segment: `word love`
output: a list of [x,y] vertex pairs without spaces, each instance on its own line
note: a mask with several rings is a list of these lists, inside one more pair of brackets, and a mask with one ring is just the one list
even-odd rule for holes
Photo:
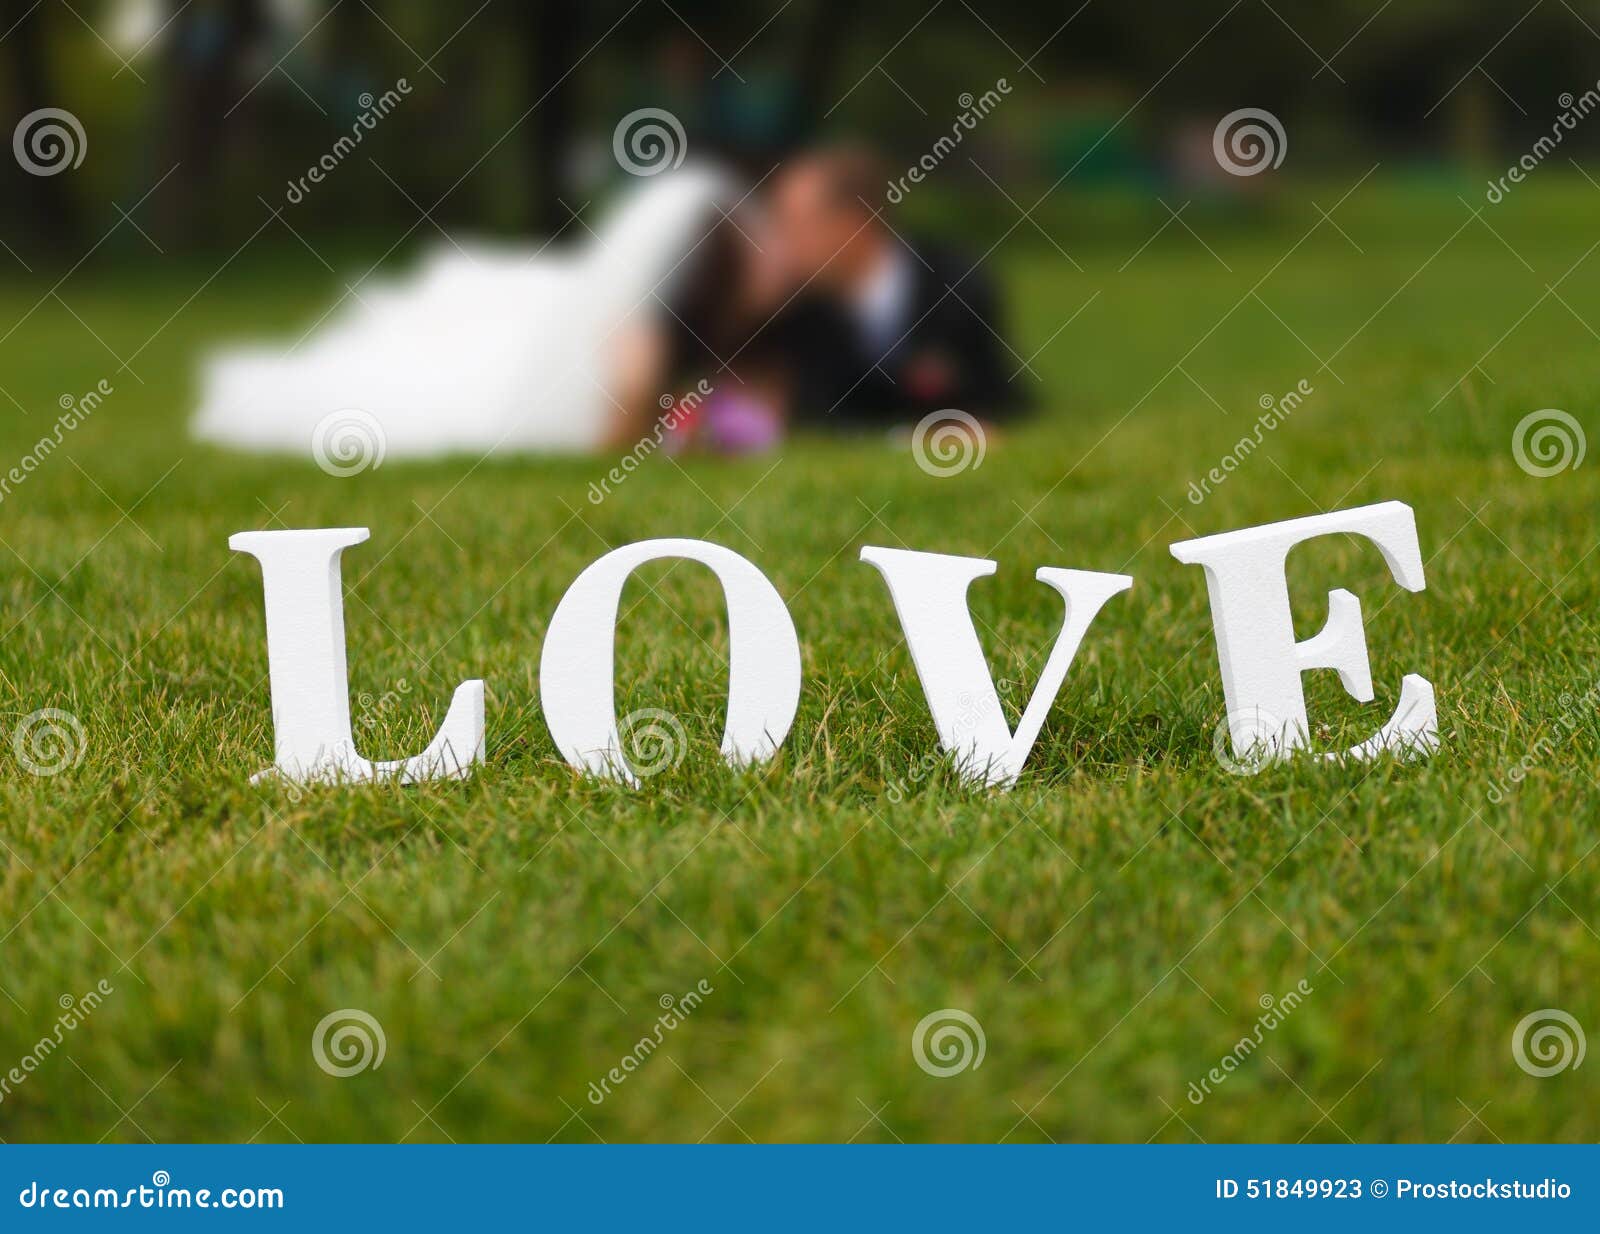
[[[549,730],[562,755],[577,769],[637,786],[638,780],[624,756],[614,699],[614,640],[620,599],[628,576],[646,562],[679,558],[709,567],[721,585],[727,609],[730,663],[722,755],[734,767],[772,759],[793,724],[801,688],[801,655],[796,629],[782,597],[755,564],[727,548],[697,539],[656,539],[619,547],[587,567],[570,586],[552,617],[540,660],[540,698]],[[1280,757],[1307,744],[1303,672],[1332,668],[1354,699],[1371,702],[1374,695],[1360,601],[1343,588],[1328,593],[1328,619],[1319,634],[1299,642],[1294,636],[1285,564],[1294,546],[1323,535],[1352,534],[1376,544],[1400,587],[1423,591],[1423,569],[1413,511],[1401,502],[1389,502],[1184,541],[1169,549],[1178,560],[1204,569],[1234,752],[1242,758]],[[369,538],[365,528],[238,532],[229,545],[256,558],[262,567],[275,752],[273,773],[298,782],[396,778],[403,782],[467,776],[484,753],[484,683],[474,679],[459,685],[437,734],[420,754],[396,761],[368,761],[354,748],[349,705],[340,565],[342,551]],[[882,575],[901,624],[943,749],[974,785],[1011,786],[1021,771],[1080,645],[1101,608],[1135,581],[1124,575],[1041,566],[1035,577],[1063,597],[1063,624],[1015,730],[1007,724],[966,600],[971,583],[996,572],[995,561],[867,545],[859,557]],[[1438,745],[1434,691],[1427,679],[1408,673],[1395,714],[1368,740],[1333,757],[1367,759],[1383,751],[1420,754]]]

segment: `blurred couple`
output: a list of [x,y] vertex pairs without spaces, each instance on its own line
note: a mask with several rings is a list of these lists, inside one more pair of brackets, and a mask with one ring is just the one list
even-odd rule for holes
[[641,182],[569,251],[450,242],[404,279],[358,284],[308,332],[288,346],[230,347],[203,360],[196,436],[236,448],[304,453],[324,448],[317,435],[353,409],[377,425],[385,456],[424,457],[463,452],[604,452],[653,434],[673,447],[743,454],[773,447],[795,425],[855,429],[911,423],[945,408],[994,422],[1024,410],[1029,395],[1005,342],[999,296],[983,272],[936,246],[900,236],[871,204],[884,182],[871,152],[843,147],[798,155],[751,192],[714,169],[688,167]]

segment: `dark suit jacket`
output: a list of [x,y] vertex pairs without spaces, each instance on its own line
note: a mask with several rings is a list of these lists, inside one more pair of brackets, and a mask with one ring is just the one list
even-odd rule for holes
[[985,271],[936,246],[916,244],[912,251],[914,287],[907,316],[887,354],[868,345],[850,308],[824,296],[801,295],[781,314],[767,333],[771,356],[788,374],[799,420],[837,426],[868,426],[916,419],[932,411],[954,408],[991,421],[1015,416],[1029,408],[1032,393],[1020,362],[1007,347],[997,291]]

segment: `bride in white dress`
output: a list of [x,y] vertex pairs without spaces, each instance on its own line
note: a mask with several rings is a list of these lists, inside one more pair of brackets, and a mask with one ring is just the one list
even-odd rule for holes
[[[704,260],[706,244],[736,200],[730,181],[712,170],[687,168],[650,180],[619,201],[583,241],[566,251],[480,244],[439,247],[407,278],[364,284],[300,338],[280,346],[227,347],[202,360],[200,407],[192,431],[203,440],[247,450],[323,455],[330,426],[365,424],[381,457],[421,457],[453,453],[594,451],[607,443],[628,411],[647,405],[653,418],[665,371],[667,304]],[[742,299],[739,288],[723,287],[719,294]]]

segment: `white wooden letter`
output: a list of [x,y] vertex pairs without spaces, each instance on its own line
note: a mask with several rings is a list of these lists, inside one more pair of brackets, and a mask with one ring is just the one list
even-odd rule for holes
[[[1307,744],[1307,722],[1301,673],[1315,668],[1335,669],[1346,690],[1359,701],[1371,701],[1374,695],[1360,600],[1343,588],[1328,592],[1329,616],[1320,633],[1300,643],[1295,640],[1285,569],[1287,555],[1295,545],[1319,536],[1342,532],[1362,536],[1377,545],[1398,585],[1414,593],[1426,587],[1413,510],[1403,503],[1393,501],[1234,531],[1174,544],[1169,551],[1181,562],[1201,565],[1205,571],[1233,749],[1241,759],[1278,756]],[[1406,674],[1395,714],[1372,737],[1338,757],[1370,758],[1385,750],[1409,754],[1426,753],[1438,746],[1434,687],[1420,675]]]
[[1044,567],[1034,576],[1061,594],[1065,603],[1064,623],[1014,734],[1008,727],[968,606],[967,591],[973,580],[994,574],[997,563],[983,559],[865,546],[859,557],[884,575],[944,750],[954,755],[961,775],[972,783],[1008,787],[1019,775],[1086,631],[1105,603],[1134,584],[1130,576]]
[[343,549],[369,539],[366,527],[242,532],[230,536],[229,547],[257,558],[262,570],[275,749],[274,770],[288,780],[301,782],[398,778],[402,783],[467,776],[473,764],[482,761],[484,745],[484,682],[468,680],[457,687],[440,730],[422,753],[407,759],[376,762],[361,757],[355,749],[350,716],[340,560]]
[[615,711],[614,668],[615,629],[623,586],[632,572],[645,562],[675,557],[710,566],[723,588],[728,613],[730,662],[726,722],[720,750],[731,765],[740,766],[770,759],[787,734],[796,714],[801,682],[801,657],[796,631],[784,601],[761,571],[738,553],[709,542],[686,539],[656,539],[623,546],[598,559],[579,575],[557,606],[547,633],[540,664],[540,696],[549,731],[559,750],[572,766],[637,787],[639,780],[625,759]]

